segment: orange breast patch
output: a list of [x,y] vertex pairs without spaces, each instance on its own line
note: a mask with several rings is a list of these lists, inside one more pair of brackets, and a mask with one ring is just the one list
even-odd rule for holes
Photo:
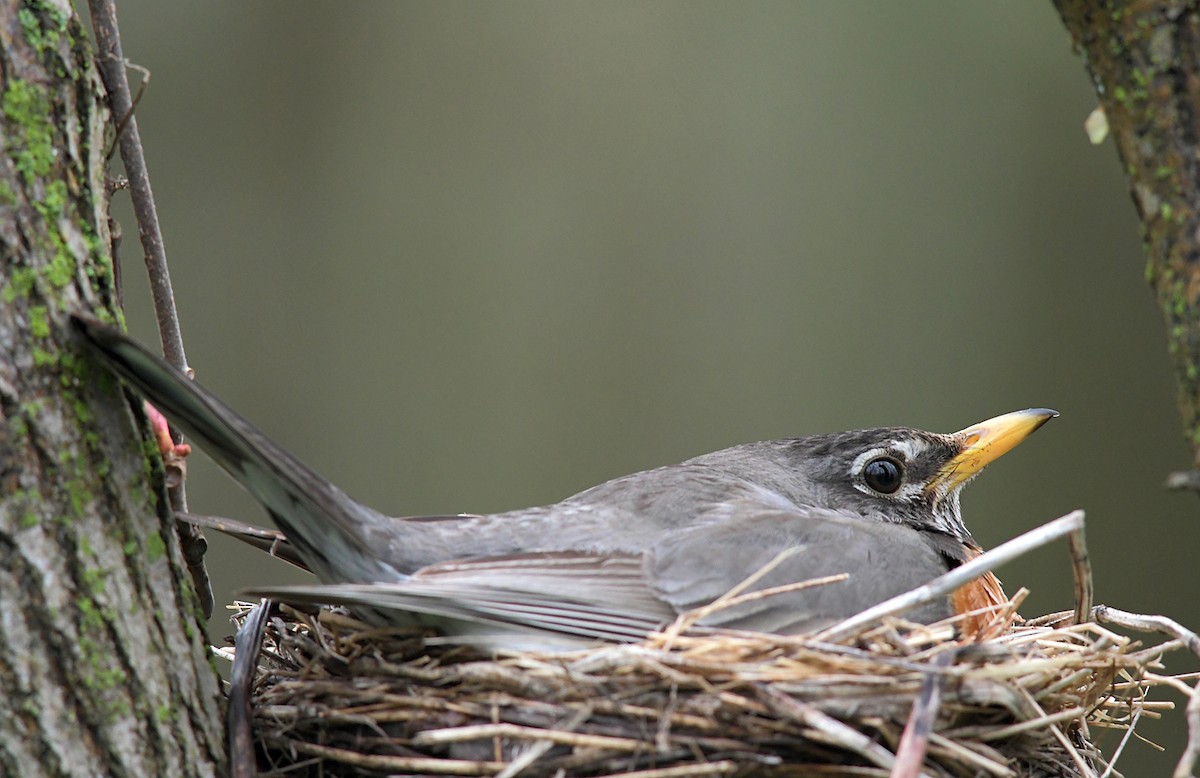
[[[1002,605],[1008,601],[1000,582],[992,573],[988,572],[974,581],[956,590],[951,597],[955,612],[961,614],[983,608]],[[974,638],[994,620],[997,611],[993,610],[988,612],[976,614],[968,617],[961,622],[961,629],[965,637]],[[1008,624],[1003,625],[1006,629]]]

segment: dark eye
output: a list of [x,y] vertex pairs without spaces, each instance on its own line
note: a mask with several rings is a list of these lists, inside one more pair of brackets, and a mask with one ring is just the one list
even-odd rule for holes
[[863,478],[868,487],[881,494],[893,494],[900,488],[903,478],[903,469],[900,463],[891,458],[881,457],[872,460],[866,464],[862,472]]

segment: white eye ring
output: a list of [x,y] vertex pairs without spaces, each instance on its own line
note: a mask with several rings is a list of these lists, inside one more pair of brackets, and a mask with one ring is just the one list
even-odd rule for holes
[[[873,448],[858,455],[853,462],[848,475],[855,488],[864,493],[874,497],[896,501],[910,501],[921,492],[921,485],[909,482],[905,477],[905,469],[911,454],[911,446],[897,444],[897,446]],[[889,493],[875,489],[868,485],[864,473],[868,465],[878,459],[892,460],[901,468],[902,484],[894,491]]]

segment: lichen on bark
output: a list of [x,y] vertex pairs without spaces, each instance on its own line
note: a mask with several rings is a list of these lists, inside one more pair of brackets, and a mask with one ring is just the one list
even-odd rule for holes
[[1193,450],[1194,467],[1200,468],[1200,208],[1200,192],[1197,177],[1200,173],[1200,13],[1193,4],[1154,2],[1095,2],[1091,0],[1055,0],[1055,4],[1078,52],[1082,55],[1129,181],[1131,195],[1139,216],[1146,253],[1146,275],[1166,325],[1167,344],[1177,380],[1184,433]]
[[1,0],[0,11],[0,775],[216,775],[224,760],[219,690],[170,518],[161,495],[161,466],[142,447],[144,421],[117,384],[78,354],[65,321],[68,312],[83,311],[108,319],[117,318],[107,219],[105,154],[112,138],[111,121],[84,30],[64,4],[39,0]]

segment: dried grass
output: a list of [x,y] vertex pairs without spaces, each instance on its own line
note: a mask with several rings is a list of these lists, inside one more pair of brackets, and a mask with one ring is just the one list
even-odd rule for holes
[[285,606],[268,624],[253,695],[254,737],[269,765],[301,775],[389,774],[661,777],[681,775],[887,775],[896,766],[898,745],[924,686],[941,687],[920,769],[928,776],[1066,776],[1100,774],[1108,763],[1092,744],[1091,732],[1106,728],[1126,729],[1143,717],[1156,717],[1172,704],[1148,700],[1151,689],[1183,682],[1159,673],[1162,653],[1182,647],[1177,639],[1150,649],[1094,623],[1062,626],[1069,614],[1059,614],[977,643],[956,642],[947,626],[919,627],[892,622],[844,646],[751,633],[674,637],[568,653],[486,657],[465,648],[431,645],[410,632],[380,630],[338,613],[302,614]]

